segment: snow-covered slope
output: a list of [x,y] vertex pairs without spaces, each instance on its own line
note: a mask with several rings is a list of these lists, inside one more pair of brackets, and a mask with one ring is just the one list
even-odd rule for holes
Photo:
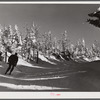
[[51,54],[50,59],[58,61],[60,60],[56,59],[56,57],[52,55]]
[[68,88],[63,88],[51,87],[45,86],[31,85],[20,85],[8,83],[0,83],[0,86],[5,87],[9,89],[18,90],[55,90],[66,89]]
[[45,67],[35,66],[24,60],[20,58],[19,57],[18,64],[16,65],[21,65],[30,67],[39,68],[43,68]]
[[89,62],[100,60],[100,58],[99,57],[95,57],[91,59],[84,57],[85,60]]
[[[20,55],[19,54],[18,64],[16,65],[21,65],[31,67],[37,68],[41,68],[45,69],[45,67],[37,66],[26,61],[22,59]],[[47,62],[51,64],[54,64],[55,66],[55,63],[50,61],[45,57],[43,55],[39,54],[39,59],[41,59],[43,61]],[[12,54],[8,53],[7,52],[8,56],[8,57]],[[8,59],[8,58],[7,57],[7,59]]]
[[[6,88],[6,90],[55,90],[66,89],[68,88],[63,88],[54,86],[38,85],[32,84],[33,80],[34,82],[37,81],[41,81],[41,82],[45,81],[56,80],[56,81],[63,78],[68,77],[66,76],[58,76],[60,75],[56,76],[51,76],[53,75],[49,76],[45,75],[47,76],[34,77],[32,79],[32,77],[32,75],[29,75],[25,74],[21,72],[19,74],[18,69],[16,71],[16,68],[15,68],[11,76],[2,74],[0,72],[0,81],[1,79],[0,84],[0,88],[3,87],[1,88]],[[18,65],[19,65],[30,67],[31,70],[31,68],[34,69],[34,68],[37,69],[35,68],[45,70],[45,68],[43,67],[33,65],[26,61],[24,61],[20,56],[19,58]],[[51,61],[50,61],[45,57],[41,55],[39,55],[39,57],[42,61],[47,62],[51,64]],[[3,68],[2,70],[6,69],[8,65],[6,63],[2,62],[1,63],[1,67]],[[7,55],[10,56],[10,54]],[[34,72],[33,74],[33,76],[34,76]],[[53,62],[52,64],[54,64]],[[30,76],[31,76],[30,78],[29,76]],[[3,82],[2,80],[3,78]]]
[[50,61],[45,57],[43,55],[39,54],[39,59],[41,59],[41,60],[49,63],[52,64],[56,65],[56,63]]

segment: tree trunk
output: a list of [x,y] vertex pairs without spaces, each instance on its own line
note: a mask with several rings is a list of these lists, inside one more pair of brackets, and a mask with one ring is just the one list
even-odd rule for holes
[[36,62],[38,65],[38,58],[39,54],[38,53],[38,49],[37,51],[37,57]]
[[5,64],[7,61],[7,50],[5,53]]
[[33,47],[33,56],[32,54],[33,58],[33,61],[35,61],[35,51]]

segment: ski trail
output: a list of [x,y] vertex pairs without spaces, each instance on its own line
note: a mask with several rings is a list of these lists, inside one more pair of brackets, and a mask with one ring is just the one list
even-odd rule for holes
[[[53,72],[38,74],[41,75],[50,75],[57,76],[59,74],[59,75],[61,78],[64,77],[70,77],[67,75],[74,74],[78,74],[88,72],[86,71],[81,71],[73,72],[69,72],[67,73],[68,70],[66,70],[64,71]],[[37,74],[35,75],[27,75],[28,77],[31,76],[37,76]],[[62,72],[67,72],[65,73],[60,73]],[[53,75],[53,74],[57,74],[57,75]],[[56,78],[56,77],[55,76],[55,78]]]
[[30,81],[43,80],[55,79],[59,79],[68,77],[70,76],[66,76],[72,74],[85,73],[87,71],[77,71],[79,72],[74,72],[63,74],[58,75],[60,76],[55,76],[53,77],[54,76],[50,77],[52,76],[48,77],[34,78],[25,78],[21,77],[23,78],[18,78],[10,76],[8,76],[0,74],[0,77],[11,79],[20,80],[26,81]]
[[11,89],[22,90],[57,90],[64,89],[68,89],[70,88],[65,88],[51,87],[45,86],[31,85],[19,85],[8,83],[0,83],[0,87],[1,86]]
[[64,74],[60,74],[60,76],[72,75],[77,74],[86,73],[88,71],[76,71],[78,72],[73,72]]
[[63,70],[65,71],[61,71],[51,72],[43,73],[32,75],[26,75],[29,76],[34,76],[47,75],[58,74],[62,75],[60,74],[64,72],[65,73],[66,71],[66,74],[72,74],[79,73],[83,73],[87,71],[80,71],[74,72],[71,70]]
[[19,80],[30,81],[43,80],[56,79],[58,79],[68,77],[68,76],[59,77],[61,76],[50,77],[38,78],[18,78],[10,76],[2,75],[0,73],[0,77],[11,79]]
[[43,73],[32,75],[28,75],[26,76],[31,76],[44,75],[48,75],[57,74],[55,73],[59,74],[63,72],[67,72],[72,70],[63,70],[65,71],[61,71],[51,72]]

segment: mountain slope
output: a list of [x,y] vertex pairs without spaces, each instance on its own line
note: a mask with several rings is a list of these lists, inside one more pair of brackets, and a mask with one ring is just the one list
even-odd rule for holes
[[[12,75],[4,75],[5,72],[8,66],[9,65],[3,62],[0,62],[0,91],[36,91],[40,90],[45,91],[100,91],[100,61],[89,62],[81,63],[75,62],[72,60],[67,61],[63,60],[56,60],[56,58],[47,58],[40,55],[39,60],[39,64],[38,64],[31,62],[30,63],[25,61],[20,58],[19,57],[19,62],[17,66],[12,73]],[[53,62],[52,64],[50,63]]]

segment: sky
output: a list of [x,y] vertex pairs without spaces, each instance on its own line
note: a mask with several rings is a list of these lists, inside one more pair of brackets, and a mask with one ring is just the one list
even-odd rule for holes
[[17,24],[19,28],[20,31],[24,34],[25,34],[25,26],[27,25],[29,26],[33,24],[33,22],[39,26],[39,31],[42,33],[46,32],[51,31],[52,34],[58,38],[61,38],[61,33],[62,33],[66,30],[69,37],[73,44],[77,44],[75,43],[80,39],[84,38],[88,47],[91,46],[94,41],[94,40],[98,40],[100,43],[100,29],[94,26],[93,26],[86,22],[86,21],[89,17],[88,14],[96,11],[97,9],[100,5],[94,4],[0,4],[0,24],[3,26],[11,25],[14,27],[15,24]]

